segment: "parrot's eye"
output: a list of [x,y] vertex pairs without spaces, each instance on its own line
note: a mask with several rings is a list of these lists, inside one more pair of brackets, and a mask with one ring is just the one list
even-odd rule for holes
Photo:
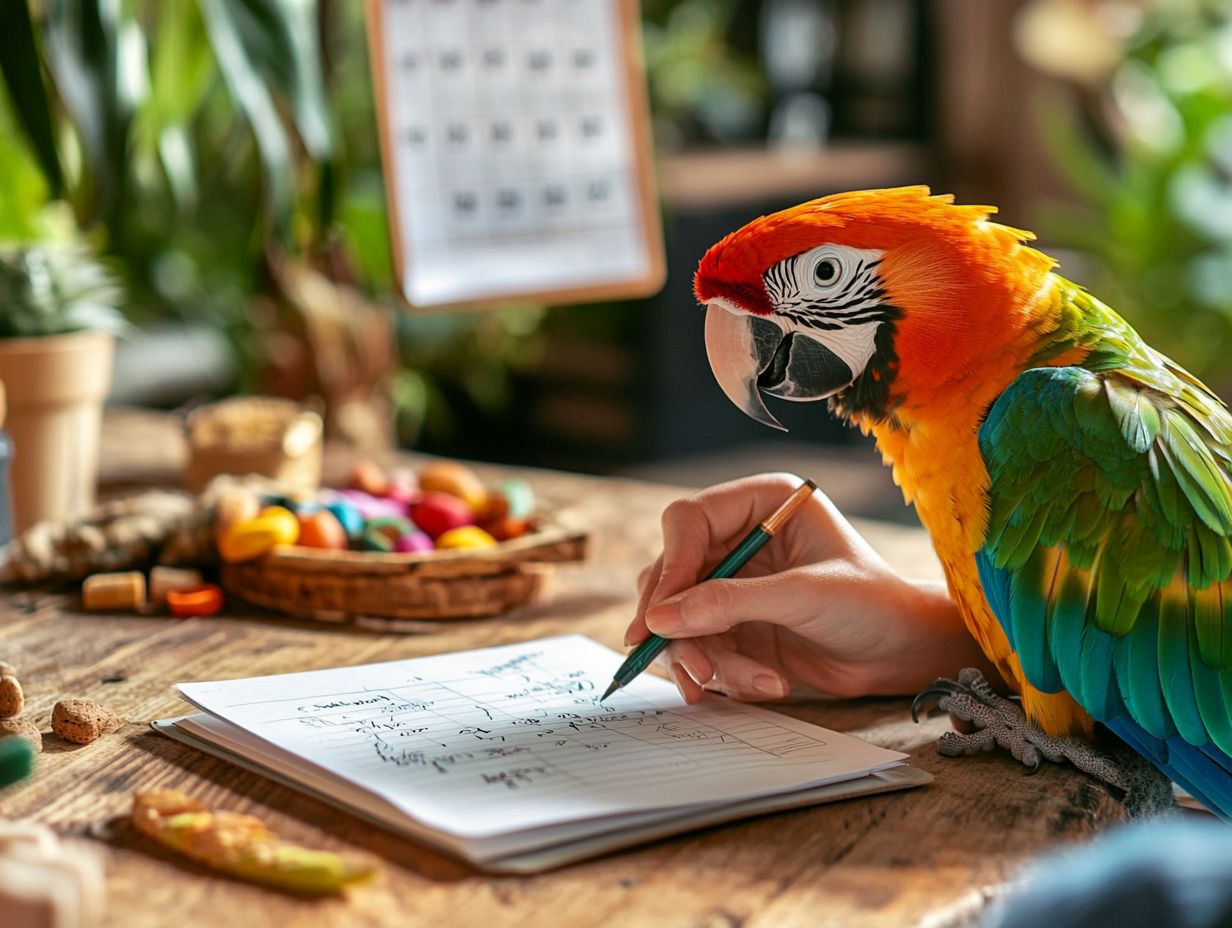
[[853,309],[857,304],[846,305],[858,294],[876,303],[876,268],[882,255],[880,251],[855,248],[835,243],[827,243],[785,259],[770,267],[762,277],[767,295],[776,308],[801,313],[805,308],[815,312],[831,305],[846,310]]

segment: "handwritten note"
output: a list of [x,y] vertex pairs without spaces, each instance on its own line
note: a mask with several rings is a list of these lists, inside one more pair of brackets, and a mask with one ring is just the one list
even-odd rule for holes
[[682,809],[787,791],[862,775],[900,763],[904,756],[762,709],[715,698],[691,707],[684,704],[670,683],[645,675],[601,705],[597,700],[622,656],[582,636],[568,636],[502,647],[364,666],[220,682],[180,684],[181,695],[206,712],[263,740],[267,744],[388,801],[422,823],[453,834],[479,837],[672,807]]

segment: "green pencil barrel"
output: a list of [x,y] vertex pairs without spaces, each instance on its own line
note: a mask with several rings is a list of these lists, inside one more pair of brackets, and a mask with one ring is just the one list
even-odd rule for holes
[[[704,580],[728,578],[737,573],[772,536],[758,526],[707,575]],[[644,672],[671,641],[666,638],[652,634],[630,654],[620,669],[616,678],[622,686]]]
[[705,580],[728,578],[737,573],[772,536],[758,526],[706,576]]

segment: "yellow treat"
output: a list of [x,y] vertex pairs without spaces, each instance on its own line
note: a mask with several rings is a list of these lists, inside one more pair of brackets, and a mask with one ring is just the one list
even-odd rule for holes
[[250,560],[263,555],[278,545],[293,544],[299,539],[299,525],[297,519],[288,509],[272,506],[264,508],[257,518],[239,522],[231,526],[219,539],[219,554],[225,561],[232,562]]
[[350,860],[334,852],[312,850],[283,842],[256,817],[223,811],[214,812],[176,789],[135,793],[131,819],[136,829],[167,847],[217,870],[273,887],[318,895],[339,893],[349,885],[370,878],[377,871],[373,864]]
[[294,544],[298,538],[299,532],[299,522],[295,514],[288,509],[280,506],[273,505],[264,507],[258,514],[257,520],[275,527],[285,539],[279,543]]
[[492,547],[497,544],[496,540],[487,532],[476,526],[464,526],[444,532],[436,541],[436,548],[441,549],[475,549]]
[[95,574],[86,578],[83,584],[82,593],[84,608],[88,611],[138,610],[146,604],[146,580],[144,575],[136,570],[128,572]]

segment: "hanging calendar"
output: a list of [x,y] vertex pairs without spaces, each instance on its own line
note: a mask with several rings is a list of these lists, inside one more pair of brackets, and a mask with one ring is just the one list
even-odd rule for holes
[[661,231],[654,192],[650,139],[636,0],[367,0],[368,27],[396,273],[406,302],[417,309],[517,301],[555,303],[646,295],[661,287],[664,271]]

